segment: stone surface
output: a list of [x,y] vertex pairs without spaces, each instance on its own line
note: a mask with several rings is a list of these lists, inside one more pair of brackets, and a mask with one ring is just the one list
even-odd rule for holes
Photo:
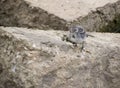
[[68,21],[71,21],[76,19],[80,17],[80,16],[84,16],[83,17],[87,15],[91,10],[94,10],[98,7],[102,7],[107,4],[109,3],[113,3],[119,0],[24,0],[28,2],[33,6],[38,7],[39,7],[49,12],[50,13],[51,13],[59,17]]
[[66,28],[66,21],[52,14],[51,14],[48,12],[38,7],[34,7],[32,6],[27,2],[23,0],[0,0],[0,25],[5,26],[14,26],[21,27],[36,28],[47,30],[47,29],[51,28],[59,30],[65,30]]
[[120,86],[120,53],[119,55],[120,49],[120,34],[108,33],[94,33],[96,32],[90,33],[88,33],[92,35],[95,37],[88,37],[86,40],[85,50],[81,53],[78,48],[74,48],[71,43],[66,42],[61,40],[62,35],[67,33],[68,32],[51,30],[46,31],[42,30],[35,30],[23,28],[9,27],[0,27],[0,64],[1,62],[0,69],[0,87],[3,88],[119,88]]
[[72,25],[79,24],[83,26],[86,30],[91,31],[100,31],[104,32],[102,31],[111,32],[116,32],[119,28],[120,21],[119,23],[120,17],[120,0],[116,1],[118,2],[112,4],[108,4],[103,7],[100,7],[95,10],[97,11],[94,11],[90,12],[87,16],[78,18],[72,22],[71,23]]
[[[118,30],[120,22],[116,20],[119,19],[120,19],[119,14],[120,16],[120,0],[91,0],[67,0],[0,0],[0,25],[3,26],[11,26],[22,27],[35,28],[47,30],[48,29],[64,30],[68,30],[68,28],[69,26],[78,24],[83,26],[87,31],[100,31],[115,32]],[[112,27],[107,27],[112,24],[111,23],[112,21],[113,25]],[[118,23],[115,22],[117,21]]]

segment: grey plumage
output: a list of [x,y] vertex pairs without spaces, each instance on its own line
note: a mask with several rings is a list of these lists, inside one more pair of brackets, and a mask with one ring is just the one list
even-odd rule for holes
[[65,40],[69,42],[73,43],[74,46],[80,45],[81,46],[80,49],[81,52],[84,48],[85,39],[87,36],[85,30],[80,26],[72,26],[74,27],[70,27],[69,30],[69,35],[64,35],[62,39],[64,41]]
[[75,44],[79,44],[84,42],[86,37],[86,33],[84,29],[80,26],[74,26],[69,29],[69,33],[68,40],[74,43]]
[[65,40],[72,43],[74,46],[80,45],[82,47],[80,47],[82,52],[83,48],[84,49],[86,37],[90,36],[91,37],[95,37],[93,35],[87,34],[83,27],[77,25],[77,26],[70,27],[69,30],[69,34],[67,35],[63,35],[62,41],[63,40],[64,41]]

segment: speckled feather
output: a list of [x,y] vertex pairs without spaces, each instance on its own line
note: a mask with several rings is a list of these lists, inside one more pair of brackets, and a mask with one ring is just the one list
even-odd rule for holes
[[71,27],[69,31],[70,31],[69,37],[71,39],[69,40],[77,44],[80,43],[81,43],[85,40],[86,36],[86,33],[84,29],[80,26],[73,26],[75,27]]

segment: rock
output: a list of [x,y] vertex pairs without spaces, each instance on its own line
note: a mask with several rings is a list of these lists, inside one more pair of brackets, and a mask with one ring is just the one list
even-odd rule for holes
[[35,7],[39,7],[49,12],[50,13],[51,13],[65,20],[69,21],[76,20],[74,19],[81,17],[79,16],[84,16],[88,14],[91,10],[94,10],[99,7],[103,7],[105,5],[109,3],[113,3],[119,0],[96,0],[98,1],[94,0],[90,1],[92,0],[78,0],[74,1],[70,0],[48,0],[50,1],[46,0],[24,0],[28,2],[33,6]]
[[3,88],[57,88],[119,88],[120,86],[120,53],[119,55],[120,49],[120,36],[119,34],[109,33],[95,33],[97,32],[91,33],[89,33],[95,37],[88,37],[86,40],[85,50],[83,52],[79,52],[79,49],[75,48],[73,48],[72,44],[64,41],[62,41],[61,37],[68,32],[63,31],[47,30],[49,31],[41,30],[34,30],[25,28],[9,27],[0,27],[0,60],[2,64],[2,68],[4,68],[0,74],[0,87]]
[[[56,30],[60,29],[63,30],[63,29],[65,30],[66,29],[65,24],[66,26],[66,21],[52,14],[51,14],[44,10],[38,7],[34,7],[30,5],[31,4],[23,0],[1,0],[0,3],[0,18],[3,18],[0,21],[0,25],[5,26],[14,26],[21,27],[36,28],[47,30],[49,28],[58,29]],[[59,28],[58,26],[59,24]]]
[[[63,30],[68,30],[68,28],[69,26],[78,24],[83,26],[87,31],[99,31],[118,32],[119,24],[120,16],[119,18],[120,12],[120,0],[91,0],[77,0],[75,1],[69,0],[46,0],[6,0],[1,0],[0,3],[0,19],[1,17],[0,24],[2,26],[13,26],[20,27],[37,28],[46,30],[50,29]],[[109,27],[112,23],[113,26],[109,28],[108,25]]]
[[116,32],[120,31],[119,28],[119,23],[120,25],[119,19],[120,21],[120,15],[119,17],[120,13],[120,2],[119,0],[115,3],[111,4],[110,3],[106,5],[103,7],[98,7],[95,11],[91,11],[88,15],[84,17],[80,17],[76,19],[72,22],[71,23],[72,25],[79,24],[83,26],[87,31],[99,31],[104,32],[102,31],[107,32]]

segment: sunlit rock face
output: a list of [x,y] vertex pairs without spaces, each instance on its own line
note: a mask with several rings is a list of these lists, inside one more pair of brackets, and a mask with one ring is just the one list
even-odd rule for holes
[[[1,0],[0,3],[0,25],[3,26],[11,26],[20,27],[37,28],[42,30],[42,29],[46,30],[50,29],[61,30],[68,30],[68,28],[69,26],[78,24],[82,26],[88,31],[110,31],[105,27],[112,24],[109,23],[112,22],[113,22],[120,13],[120,1],[118,0],[91,0],[68,0]],[[116,28],[111,28],[112,32],[116,31]],[[118,26],[118,24],[115,24],[115,26]]]
[[76,1],[72,0],[25,0],[25,1],[29,2],[32,6],[39,7],[49,12],[50,13],[55,14],[55,15],[68,21],[76,20],[74,19],[81,17],[79,16],[84,16],[88,14],[91,10],[94,10],[99,7],[103,7],[105,5],[109,3],[113,3],[119,0],[74,0]]
[[0,47],[1,45],[0,52],[0,87],[3,88],[119,88],[120,84],[120,69],[119,71],[120,63],[120,36],[119,34],[109,33],[88,33],[95,37],[90,37],[86,38],[86,43],[83,51],[81,53],[78,47],[73,47],[73,46],[70,42],[62,41],[62,36],[68,32],[63,31],[59,31],[51,30],[47,31],[41,30],[34,30],[25,28],[9,27],[0,27]]

